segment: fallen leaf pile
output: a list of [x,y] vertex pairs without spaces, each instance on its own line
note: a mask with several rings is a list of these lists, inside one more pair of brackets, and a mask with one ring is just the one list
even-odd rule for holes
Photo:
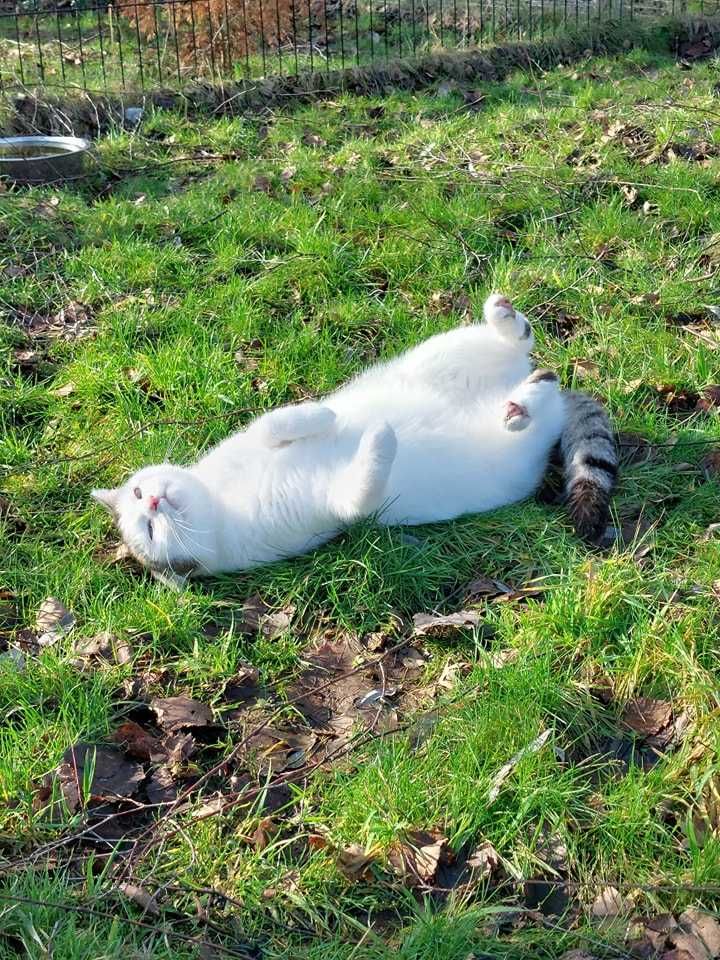
[[336,750],[349,739],[356,724],[378,732],[398,729],[399,711],[411,690],[406,691],[404,684],[420,676],[426,659],[417,651],[408,645],[376,659],[368,658],[358,639],[348,634],[331,635],[312,648],[304,655],[307,665],[289,691],[289,696],[311,727],[334,739],[332,750]]
[[720,957],[720,925],[714,917],[695,908],[688,908],[677,919],[670,914],[666,914],[650,918],[641,918],[632,922],[628,946],[633,956],[643,960],[710,960]]
[[554,311],[548,309],[540,314],[538,319],[551,335],[563,343],[568,343],[578,334],[581,321],[579,317],[569,313],[562,309]]
[[[603,734],[596,739],[590,753],[583,753],[583,758],[592,755],[608,764],[608,769],[614,776],[627,774],[631,767],[648,770],[666,755],[677,749],[689,733],[692,721],[691,711],[687,709],[676,712],[669,701],[642,696],[638,696],[629,700],[619,708],[619,717],[615,734]],[[616,710],[612,686],[606,675],[588,677],[588,690],[605,705]]]
[[92,336],[96,333],[93,312],[89,306],[75,301],[71,301],[53,314],[39,313],[31,309],[15,308],[10,320],[12,324],[20,329],[33,340],[63,340],[68,341],[81,339]]

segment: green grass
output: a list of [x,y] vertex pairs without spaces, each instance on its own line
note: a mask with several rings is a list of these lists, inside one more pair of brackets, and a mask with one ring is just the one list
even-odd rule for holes
[[[116,132],[97,143],[97,169],[79,186],[0,193],[0,314],[0,465],[12,515],[0,523],[0,580],[9,642],[49,594],[59,597],[77,616],[76,632],[18,669],[0,660],[0,842],[6,860],[27,859],[0,887],[0,956],[192,958],[198,948],[125,921],[159,924],[113,894],[115,868],[76,848],[31,866],[32,849],[67,836],[75,821],[43,817],[33,807],[34,786],[77,739],[101,743],[128,712],[122,681],[143,674],[155,696],[184,692],[219,705],[223,683],[250,660],[265,682],[285,687],[299,668],[298,654],[322,629],[368,634],[398,615],[457,608],[463,583],[481,573],[519,585],[539,578],[547,590],[528,604],[487,604],[492,652],[517,649],[515,662],[495,670],[481,641],[431,642],[426,682],[450,659],[471,664],[446,698],[430,736],[419,749],[405,732],[361,747],[349,763],[294,786],[280,834],[261,852],[247,842],[263,813],[245,810],[197,821],[189,810],[138,872],[184,935],[254,945],[268,957],[453,960],[470,956],[557,958],[573,946],[614,957],[624,931],[594,928],[586,914],[567,932],[552,921],[494,934],[491,921],[514,900],[479,887],[442,904],[411,895],[381,869],[388,848],[406,829],[442,829],[454,850],[489,839],[520,878],[536,875],[543,834],[563,837],[576,902],[585,908],[605,882],[620,886],[639,915],[719,903],[718,837],[689,828],[718,772],[718,541],[702,535],[719,518],[718,483],[697,466],[720,433],[717,411],[677,416],[653,386],[664,382],[695,392],[720,381],[720,354],[675,321],[719,301],[714,239],[720,232],[720,158],[643,164],[608,128],[615,121],[641,126],[660,149],[671,143],[720,145],[714,63],[679,72],[673,60],[638,52],[484,86],[484,110],[468,114],[459,94],[398,94],[382,101],[348,98],[257,119],[189,121],[167,112],[150,115],[138,135]],[[653,523],[645,556],[632,544],[602,554],[576,540],[561,509],[533,503],[414,532],[422,543],[365,524],[310,557],[244,575],[195,584],[180,597],[105,557],[115,535],[88,491],[168,454],[183,462],[247,421],[252,411],[328,391],[376,358],[388,357],[462,320],[462,293],[477,311],[491,289],[507,290],[535,322],[538,358],[572,386],[576,360],[593,360],[599,375],[581,383],[605,400],[617,427],[660,443],[655,461],[626,467],[615,502],[618,524],[641,509]],[[615,732],[623,704],[636,694],[669,700],[694,718],[684,743],[649,770],[614,776],[583,761],[598,736]],[[30,367],[19,367],[15,351],[28,348],[13,318],[19,309],[52,315],[72,300],[89,305],[98,330],[95,338],[50,342]],[[255,590],[269,603],[296,605],[293,627],[275,640],[243,636],[230,626],[231,613]],[[350,884],[324,850],[308,850],[306,836],[322,829],[337,846],[354,843],[380,851],[372,881]],[[78,671],[72,642],[103,630],[130,640],[135,657],[129,665]],[[521,761],[492,805],[486,801],[490,783],[502,764],[549,727],[552,743]],[[215,927],[205,928],[191,890],[213,887],[236,903],[200,896]],[[201,761],[207,769],[240,735],[232,723]],[[113,918],[6,900],[7,895],[100,910]],[[553,324],[562,309],[578,319],[573,339],[562,340]],[[607,705],[591,693],[603,676],[613,689]],[[270,193],[252,188],[259,176],[270,180]],[[574,150],[598,162],[567,162]],[[236,159],[203,161],[199,150]]]

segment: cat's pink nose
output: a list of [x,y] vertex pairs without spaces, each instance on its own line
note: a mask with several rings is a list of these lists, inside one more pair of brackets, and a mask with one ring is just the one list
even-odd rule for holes
[[149,509],[156,512],[161,498],[154,495],[149,496]]

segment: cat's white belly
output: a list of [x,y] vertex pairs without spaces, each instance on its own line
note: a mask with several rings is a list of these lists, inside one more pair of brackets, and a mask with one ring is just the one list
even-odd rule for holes
[[510,433],[501,428],[501,395],[486,395],[481,405],[475,400],[464,405],[448,404],[446,398],[434,396],[429,391],[403,390],[400,384],[395,392],[384,389],[373,397],[365,395],[362,408],[353,410],[348,397],[329,398],[341,420],[342,428],[352,434],[348,447],[362,431],[383,420],[393,426],[398,442],[398,448],[387,485],[384,503],[377,516],[383,524],[417,524],[447,520],[466,514],[486,511],[526,498],[538,486],[545,469],[549,452],[560,432],[560,424],[549,436],[528,431],[521,434]]

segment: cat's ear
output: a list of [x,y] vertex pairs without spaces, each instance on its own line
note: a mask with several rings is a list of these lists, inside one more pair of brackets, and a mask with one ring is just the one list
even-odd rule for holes
[[119,489],[112,489],[100,488],[91,491],[91,496],[105,507],[112,514],[115,519],[118,516],[117,503],[119,496]]

